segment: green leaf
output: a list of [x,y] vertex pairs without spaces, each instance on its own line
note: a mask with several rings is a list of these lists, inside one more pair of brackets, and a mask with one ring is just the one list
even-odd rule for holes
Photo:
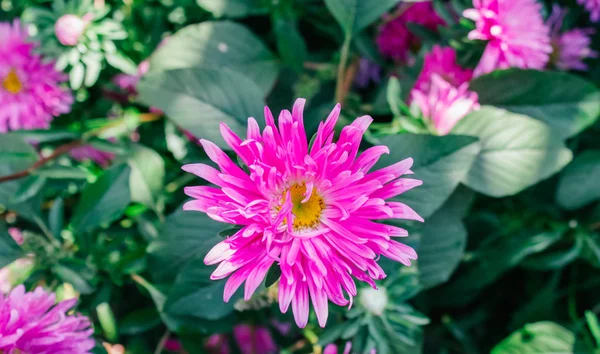
[[527,324],[521,329],[515,332],[501,342],[492,349],[491,354],[508,354],[549,353],[572,353],[575,342],[575,336],[571,331],[553,322],[536,322],[538,323]]
[[401,108],[406,106],[402,100],[401,87],[399,80],[395,77],[391,77],[388,82],[387,89],[386,93],[387,101],[391,110],[394,115],[394,117],[398,117],[402,116]]
[[223,228],[223,224],[211,219],[203,213],[190,211],[183,211],[180,206],[176,212],[168,216],[160,231],[160,236],[149,245],[147,251],[149,255],[149,267],[154,278],[160,282],[172,282],[179,272],[193,259],[197,257],[204,257],[212,247],[223,239],[217,235]]
[[386,12],[401,0],[382,0],[374,1],[352,0],[325,0],[325,3],[329,10],[345,32],[347,36],[353,36],[372,23],[377,20]]
[[203,260],[204,254],[190,261],[177,277],[175,283],[170,289],[167,295],[167,300],[165,304],[165,312],[174,315],[180,315],[191,316],[209,320],[218,320],[228,315],[234,310],[233,306],[236,300],[236,295],[226,304],[223,300],[223,295],[226,279],[216,281],[210,280],[210,275],[214,269],[205,265]]
[[392,164],[409,157],[413,158],[414,163],[411,169],[416,174],[405,177],[423,180],[423,185],[396,197],[402,202],[407,204],[425,218],[433,214],[447,199],[467,174],[480,149],[475,137],[451,135],[447,136],[438,136],[411,134],[402,134],[379,137],[377,142],[389,147],[391,154],[382,156],[374,169],[381,168]]
[[470,204],[473,196],[472,192],[464,187],[456,191],[446,202],[442,207],[426,220],[422,227],[411,233],[411,237],[416,237],[420,240],[417,249],[418,259],[417,264],[419,273],[420,285],[426,289],[446,282],[454,272],[463,257],[467,239],[467,231],[462,221],[463,215]]
[[82,85],[84,80],[85,72],[85,67],[82,63],[78,62],[72,67],[72,68],[69,73],[70,85],[71,89],[74,90],[78,90]]
[[273,263],[273,264],[268,271],[266,276],[265,279],[265,287],[269,287],[279,280],[282,273],[281,268],[278,263]]
[[[11,134],[0,134],[0,176],[10,175],[30,168],[38,159],[37,153],[31,145],[24,141],[24,137],[19,135],[15,135]],[[22,178],[11,181],[0,183],[0,204],[28,219],[35,221],[41,214],[40,209],[42,194],[40,193],[32,198],[27,198],[27,202],[19,203],[15,202],[18,192],[27,179]]]
[[572,159],[572,153],[548,126],[532,118],[492,107],[487,106],[468,115],[457,124],[451,133],[457,134],[470,135],[480,138],[481,151],[463,182],[472,189],[492,197],[502,197],[516,194],[528,187],[549,177],[563,168]]
[[225,17],[234,18],[247,17],[245,16],[260,14],[264,13],[267,10],[261,6],[263,2],[262,0],[222,0],[218,1],[212,0],[196,0],[197,4],[201,7],[210,12],[217,18]]
[[70,166],[52,165],[54,166],[47,166],[37,170],[34,173],[35,176],[39,176],[44,178],[55,179],[85,179],[88,177],[88,173],[84,170],[78,167]]
[[109,223],[120,217],[130,201],[129,178],[131,170],[128,165],[120,164],[104,172],[96,182],[87,186],[83,191],[79,202],[76,207],[71,221],[75,235],[91,231],[103,224]]
[[576,237],[576,238],[572,245],[566,249],[562,249],[540,254],[535,254],[527,258],[522,262],[522,266],[530,269],[543,271],[560,269],[565,267],[579,257],[583,249],[584,243],[584,236]]
[[46,182],[46,178],[34,175],[33,175],[24,179],[14,197],[12,203],[18,204],[26,202],[40,193]]
[[247,77],[259,87],[257,95],[264,97],[274,84],[278,74],[279,66],[274,56],[264,44],[250,31],[243,25],[227,21],[209,21],[194,25],[190,25],[179,31],[174,35],[160,48],[152,55],[150,68],[152,72],[183,68],[196,68],[227,69],[241,73]]
[[49,216],[49,226],[50,230],[54,236],[58,239],[63,228],[64,222],[64,201],[61,197],[54,200],[54,201],[50,209]]
[[286,19],[277,15],[274,19],[274,30],[276,36],[278,52],[282,58],[284,62],[297,72],[301,72],[304,68],[304,63],[307,57],[307,49],[306,44],[298,29],[297,21]]
[[0,222],[0,269],[7,265],[11,263],[23,255],[23,253],[20,248],[15,241],[10,235],[6,226],[3,222]]
[[113,67],[127,74],[133,75],[137,75],[137,65],[129,58],[119,52],[115,52],[113,53],[106,53],[106,59],[109,64]]
[[511,69],[498,71],[474,79],[470,84],[470,88],[478,93],[480,104],[491,105],[506,109],[512,112],[523,114],[540,120],[550,125],[561,138],[566,138],[577,134],[596,121],[600,113],[600,93],[595,85],[577,76],[565,72]]
[[13,136],[22,137],[25,141],[29,141],[39,143],[44,143],[57,141],[64,140],[75,140],[80,136],[75,133],[65,130],[55,129],[57,130],[22,130],[11,132],[10,135]]
[[131,145],[131,155],[128,159],[128,163],[131,168],[131,173],[129,179],[129,186],[131,193],[131,200],[140,203],[156,210],[158,206],[158,200],[164,184],[165,170],[164,162],[161,156],[153,150],[138,144]]
[[597,184],[600,179],[600,150],[587,150],[578,155],[564,170],[561,174],[557,190],[556,199],[559,205],[564,208],[570,210],[578,209],[596,200],[600,199],[600,189]]
[[96,306],[96,311],[99,323],[103,331],[105,337],[112,342],[115,342],[118,338],[118,331],[116,322],[114,314],[108,303],[104,302]]
[[161,324],[162,323],[159,314],[155,308],[147,308],[145,309],[137,310],[126,315],[119,323],[119,333],[122,335],[138,335],[147,331]]
[[225,147],[219,132],[221,123],[225,123],[233,130],[241,135],[246,129],[246,123],[248,116],[260,117],[263,111],[264,101],[258,88],[250,80],[238,73],[225,69],[218,70],[201,68],[179,69],[147,74],[138,85],[141,101],[149,105],[160,108],[178,125],[197,137],[207,139]]
[[92,294],[95,289],[85,277],[81,273],[74,269],[66,265],[61,264],[57,264],[52,267],[52,271],[63,281],[70,284],[79,292],[83,294]]

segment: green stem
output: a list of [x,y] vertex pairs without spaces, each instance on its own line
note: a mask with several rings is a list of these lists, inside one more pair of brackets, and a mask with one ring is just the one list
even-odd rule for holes
[[351,41],[351,34],[346,34],[341,50],[340,63],[338,67],[335,97],[336,102],[343,103],[344,97],[343,89],[345,77],[346,67],[348,60]]

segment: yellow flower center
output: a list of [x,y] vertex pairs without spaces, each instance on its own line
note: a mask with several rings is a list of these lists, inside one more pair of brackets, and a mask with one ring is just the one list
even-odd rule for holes
[[306,186],[303,182],[302,184],[295,184],[289,189],[293,206],[292,211],[295,217],[293,225],[294,229],[297,230],[308,228],[313,228],[319,224],[321,213],[325,207],[323,199],[316,191],[316,189],[313,190],[309,199],[303,203],[302,202],[305,198]]
[[17,75],[16,71],[13,69],[11,69],[2,82],[2,87],[7,91],[13,94],[15,94],[19,93],[22,89],[22,84]]

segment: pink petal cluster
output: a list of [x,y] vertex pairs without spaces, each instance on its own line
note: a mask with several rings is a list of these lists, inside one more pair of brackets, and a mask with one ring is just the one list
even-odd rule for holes
[[55,304],[55,297],[53,293],[48,293],[41,288],[26,293],[24,286],[20,285],[13,289],[9,295],[5,296],[0,293],[0,352],[7,353],[71,354],[76,353],[80,354],[89,353],[96,343],[91,337],[93,331],[90,327],[90,321],[84,316],[67,314],[75,305],[76,299],[68,300]]
[[445,135],[449,133],[456,124],[470,112],[479,108],[477,93],[468,90],[468,82],[457,87],[452,85],[445,80],[438,74],[433,74],[430,89],[425,92],[418,90],[411,91],[411,101],[419,107],[424,117],[430,120],[438,134]]
[[[345,345],[343,352],[338,352],[338,347],[334,344],[329,344],[324,348],[323,353],[324,354],[351,354],[352,346],[352,342],[348,341]],[[369,353],[370,354],[377,354],[376,349],[372,349]]]
[[[271,354],[277,352],[277,346],[271,334],[268,329],[264,327],[252,326],[245,324],[238,324],[233,329],[233,336],[239,348],[241,354]],[[228,336],[224,334],[214,334],[208,338],[205,348],[210,354],[230,354],[231,350],[229,345]]]
[[55,34],[57,38],[60,43],[66,46],[73,46],[77,45],[86,28],[90,21],[90,16],[85,16],[82,18],[72,14],[67,14],[62,16],[56,21],[55,26]]
[[84,145],[74,149],[70,151],[70,154],[75,160],[80,161],[91,160],[103,167],[108,166],[113,159],[115,154],[109,152],[105,152],[97,149],[92,146],[88,145]]
[[562,70],[587,70],[589,66],[583,61],[588,58],[598,58],[598,53],[590,48],[592,43],[591,37],[596,31],[592,28],[587,28],[583,29],[577,28],[562,32],[563,19],[566,14],[566,10],[561,9],[559,5],[555,5],[551,14],[547,20],[547,24],[551,30],[552,43],[554,50],[551,60],[556,67]]
[[432,51],[425,55],[423,68],[410,95],[410,101],[419,107],[423,116],[431,122],[438,134],[443,135],[448,134],[457,122],[470,112],[479,108],[477,93],[468,90],[469,81],[473,78],[473,70],[463,68],[457,63],[455,50],[449,47],[434,46]]
[[277,261],[282,272],[279,284],[279,303],[281,312],[286,312],[291,304],[296,322],[301,328],[307,324],[311,300],[320,326],[324,327],[328,316],[328,299],[340,306],[349,305],[358,292],[353,277],[375,287],[374,280],[386,278],[386,274],[377,262],[381,255],[407,265],[418,256],[413,249],[391,238],[407,236],[407,231],[398,227],[375,222],[386,219],[423,220],[420,216],[404,203],[386,200],[420,185],[422,181],[399,177],[411,173],[412,159],[408,158],[393,165],[371,172],[381,155],[389,153],[387,146],[374,146],[359,154],[360,141],[373,119],[364,115],[342,129],[338,139],[334,142],[334,128],[340,114],[340,104],[336,106],[325,121],[320,123],[317,133],[309,147],[303,121],[304,99],[297,99],[292,111],[282,110],[276,125],[271,111],[265,106],[266,127],[261,131],[255,118],[249,118],[246,138],[242,139],[223,123],[220,131],[226,143],[249,169],[248,174],[216,145],[206,140],[199,140],[209,158],[218,165],[219,169],[203,164],[185,165],[184,169],[216,185],[187,187],[185,193],[195,199],[184,204],[184,209],[204,212],[214,220],[242,226],[240,231],[217,244],[204,258],[207,265],[220,264],[210,277],[214,280],[229,277],[225,285],[224,300],[228,300],[245,281],[244,298],[248,300],[261,283],[270,267]]
[[55,70],[53,62],[46,60],[34,52],[34,48],[39,44],[31,42],[26,31],[17,20],[11,23],[5,22],[0,23],[0,132],[6,132],[10,130],[48,128],[53,118],[61,114],[70,112],[73,99],[71,92],[59,85],[68,79],[65,74]]
[[577,0],[578,3],[586,8],[589,13],[590,11],[590,17],[591,21],[596,22],[600,21],[600,0]]
[[407,27],[407,23],[414,23],[435,31],[437,27],[446,23],[435,13],[431,2],[418,2],[411,4],[401,4],[398,11],[403,11],[400,15],[394,18],[384,18],[385,23],[381,26],[380,31],[376,39],[379,50],[384,56],[401,61],[405,61],[410,50],[419,45],[420,41]]
[[552,51],[549,29],[544,23],[541,12],[543,6],[535,0],[473,0],[474,9],[465,10],[463,15],[476,22],[476,29],[470,32],[468,37],[472,40],[483,40],[488,42],[482,57],[475,71],[475,77],[499,69],[503,69],[513,67],[522,68],[543,69],[549,61],[549,56]]

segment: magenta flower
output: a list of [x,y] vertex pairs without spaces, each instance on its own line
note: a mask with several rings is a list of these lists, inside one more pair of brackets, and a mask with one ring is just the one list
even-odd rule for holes
[[473,76],[473,70],[462,68],[457,62],[455,49],[448,47],[442,47],[435,45],[430,52],[425,55],[423,67],[415,84],[414,87],[422,91],[428,91],[431,84],[433,74],[437,74],[445,79],[449,83],[454,86],[459,86],[466,82],[469,82]]
[[21,26],[19,20],[12,23],[0,22],[0,132],[6,132],[10,130],[48,128],[53,117],[69,112],[74,99],[69,90],[63,88],[59,85],[66,80],[67,76],[54,69],[54,63],[45,60],[33,51],[38,44],[29,41],[27,33]]
[[18,228],[16,228],[12,227],[8,229],[8,232],[9,234],[18,245],[22,245],[24,241],[24,239],[22,231]]
[[433,74],[431,78],[431,85],[428,91],[423,91],[415,89],[411,91],[411,101],[419,107],[424,117],[431,122],[438,134],[445,135],[449,133],[458,121],[465,117],[470,112],[479,108],[477,93],[468,90],[468,83],[464,83],[457,87],[452,85],[445,80],[438,74]]
[[503,69],[511,67],[541,69],[545,67],[549,60],[549,56],[552,51],[550,40],[549,29],[544,23],[541,13],[541,5],[534,0],[473,0],[474,8],[465,10],[463,15],[476,22],[476,29],[469,33],[469,40],[483,40],[488,42],[482,57],[475,71],[475,77],[498,69]]
[[595,32],[594,28],[574,29],[563,32],[561,31],[566,10],[562,10],[559,5],[555,5],[551,14],[547,20],[547,24],[551,30],[552,43],[554,50],[551,60],[556,67],[562,70],[587,70],[588,66],[583,61],[588,58],[598,58],[598,53],[590,48],[592,42],[591,37]]
[[89,145],[85,145],[76,148],[70,151],[70,155],[76,160],[79,161],[91,160],[103,167],[108,166],[114,157],[115,155],[112,153],[99,150]]
[[445,23],[435,12],[430,2],[418,2],[413,4],[403,4],[399,9],[400,11],[404,10],[398,17],[391,19],[384,18],[385,22],[381,27],[376,40],[379,50],[384,56],[397,60],[402,61],[406,60],[410,49],[412,49],[420,44],[419,38],[410,32],[406,23],[414,23],[425,27],[432,30],[436,30],[439,25],[444,25]]
[[600,19],[600,0],[576,0],[579,4],[584,6],[590,14],[590,18],[592,22],[598,22]]
[[60,43],[66,46],[73,46],[77,45],[87,26],[91,22],[92,15],[87,15],[82,18],[72,14],[67,14],[62,16],[56,21],[55,26],[55,33],[57,38]]
[[[273,339],[271,334],[267,328],[244,324],[240,324],[233,327],[233,337],[239,348],[241,354],[268,354],[277,352],[277,347]],[[228,336],[224,334],[213,334],[208,339],[204,348],[211,354],[228,354],[231,352],[229,344]]]
[[90,321],[84,316],[67,314],[75,305],[76,299],[68,300],[55,304],[55,295],[45,291],[40,287],[31,292],[26,292],[24,286],[20,284],[7,296],[0,294],[0,351],[4,353],[25,353],[54,354],[89,353],[96,343],[91,337],[93,331],[90,327]]
[[297,99],[292,111],[281,111],[278,128],[269,109],[265,108],[266,128],[261,132],[255,118],[248,118],[248,131],[246,139],[242,139],[221,123],[221,132],[225,141],[249,169],[248,174],[214,144],[205,140],[199,140],[210,159],[217,164],[220,170],[204,164],[187,165],[182,167],[219,187],[203,186],[187,187],[184,192],[195,199],[184,205],[184,209],[204,212],[214,220],[242,226],[240,231],[217,244],[204,258],[207,265],[220,264],[210,277],[214,280],[230,277],[225,285],[224,300],[228,301],[245,280],[244,298],[248,300],[260,284],[273,263],[278,262],[282,273],[279,284],[279,304],[282,312],[286,312],[291,304],[297,325],[303,327],[307,324],[311,299],[321,326],[325,326],[328,315],[328,299],[341,307],[350,304],[357,291],[353,277],[375,287],[374,279],[382,279],[387,276],[376,261],[382,255],[407,265],[418,256],[413,249],[390,238],[407,236],[407,230],[373,221],[389,219],[423,220],[418,214],[401,202],[386,200],[420,185],[422,181],[399,177],[411,173],[412,159],[408,158],[393,165],[373,172],[369,172],[383,154],[390,153],[386,146],[371,147],[359,155],[358,150],[363,135],[372,121],[371,117],[364,115],[342,129],[337,142],[333,141],[335,126],[340,113],[340,104],[336,105],[325,122],[321,122],[310,148],[305,132],[303,120],[304,99]]
[[[350,354],[352,349],[352,342],[348,341],[345,345],[343,352],[338,352],[338,347],[334,344],[329,344],[324,348],[323,353],[324,354]],[[373,354],[377,354],[376,349],[373,349],[368,353]]]

